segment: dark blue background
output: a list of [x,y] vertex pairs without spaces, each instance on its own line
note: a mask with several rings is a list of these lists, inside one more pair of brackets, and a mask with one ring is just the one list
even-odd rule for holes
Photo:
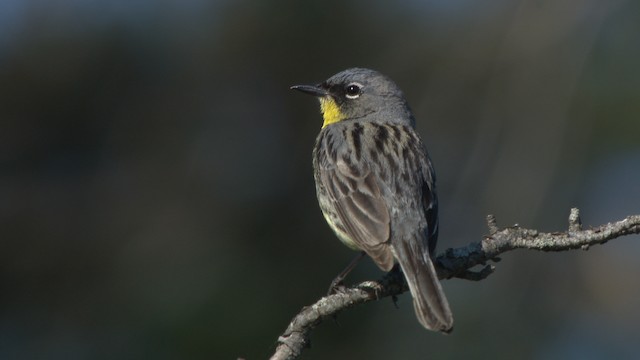
[[[0,359],[112,359],[117,358],[202,359],[267,358],[275,348],[276,339],[296,311],[323,295],[330,281],[354,255],[332,235],[317,207],[311,171],[311,148],[321,124],[317,101],[287,89],[292,84],[318,82],[346,67],[372,67],[392,77],[406,93],[437,169],[441,208],[440,250],[480,240],[487,231],[484,216],[495,213],[500,226],[517,224],[545,231],[563,231],[571,207],[581,207],[584,225],[597,225],[640,212],[640,5],[632,1],[370,1],[139,1],[3,0],[0,6]],[[457,323],[452,336],[425,332],[415,320],[409,296],[400,296],[398,311],[389,299],[358,307],[321,326],[313,335],[313,347],[304,354],[306,359],[345,358],[396,359],[570,359],[629,358],[638,353],[640,313],[640,270],[638,237],[627,237],[583,252],[543,253],[520,251],[505,254],[494,275],[479,284],[455,279],[444,283]],[[367,260],[348,281],[379,278],[381,272]]]

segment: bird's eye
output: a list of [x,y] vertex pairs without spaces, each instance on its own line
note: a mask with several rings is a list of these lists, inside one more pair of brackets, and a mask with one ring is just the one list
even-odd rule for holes
[[345,90],[346,97],[350,99],[354,99],[359,97],[361,93],[362,85],[361,85],[357,83],[352,83],[348,85],[347,86]]

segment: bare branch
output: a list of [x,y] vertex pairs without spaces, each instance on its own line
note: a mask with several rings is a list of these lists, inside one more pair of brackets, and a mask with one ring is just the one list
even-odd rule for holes
[[[498,255],[514,249],[525,249],[545,251],[562,251],[576,249],[588,249],[591,245],[603,244],[612,239],[631,234],[640,234],[640,215],[629,216],[623,220],[584,230],[582,228],[578,209],[573,208],[569,218],[569,229],[565,232],[545,233],[516,226],[499,229],[494,215],[486,216],[490,234],[481,241],[457,249],[448,249],[436,259],[438,273],[440,280],[456,277],[475,281],[484,279],[494,271],[494,266],[485,264],[489,261],[499,262]],[[303,308],[293,319],[285,331],[278,339],[278,345],[271,360],[294,359],[300,355],[304,348],[309,347],[311,331],[325,319],[334,316],[344,310],[357,305],[390,296],[395,296],[407,290],[403,275],[391,271],[378,281],[367,281],[348,288],[339,293],[324,297],[311,306]],[[469,270],[476,265],[485,265],[480,271]]]

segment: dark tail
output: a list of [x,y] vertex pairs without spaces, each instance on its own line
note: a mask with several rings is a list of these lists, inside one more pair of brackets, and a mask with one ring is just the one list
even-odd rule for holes
[[447,333],[451,332],[453,328],[453,317],[447,300],[440,283],[432,261],[427,251],[423,250],[419,241],[402,239],[393,244],[397,259],[407,281],[413,300],[416,315],[420,323],[426,328],[430,330],[439,331]]

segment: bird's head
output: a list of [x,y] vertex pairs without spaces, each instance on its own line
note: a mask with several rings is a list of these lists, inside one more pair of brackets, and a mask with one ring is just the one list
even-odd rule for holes
[[332,124],[345,120],[362,118],[371,114],[385,112],[388,116],[387,121],[410,122],[412,126],[413,118],[402,92],[393,81],[376,71],[362,68],[350,68],[334,75],[320,84],[314,85],[295,85],[290,88],[316,96],[320,101],[323,118],[323,128]]

